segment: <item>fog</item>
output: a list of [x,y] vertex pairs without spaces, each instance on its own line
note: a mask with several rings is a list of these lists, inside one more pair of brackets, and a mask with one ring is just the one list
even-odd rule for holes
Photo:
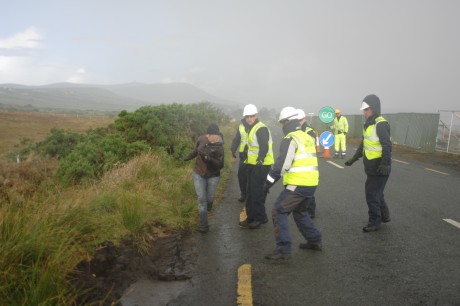
[[357,114],[363,97],[372,93],[378,95],[382,102],[382,112],[435,112],[440,109],[460,110],[459,94],[460,76],[460,1],[403,0],[399,1],[286,1],[255,0],[249,1],[173,1],[89,1],[23,1],[4,2],[0,11],[0,83],[15,83],[27,85],[41,85],[59,82],[114,84],[133,82],[154,83],[187,82],[219,98],[233,101],[240,106],[251,102],[259,107],[280,108],[287,105],[304,108],[308,112],[317,113],[322,106],[340,108],[344,114]]

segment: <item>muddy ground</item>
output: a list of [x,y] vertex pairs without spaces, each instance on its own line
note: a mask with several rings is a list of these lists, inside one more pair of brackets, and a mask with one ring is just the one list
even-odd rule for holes
[[85,293],[78,300],[78,305],[120,305],[119,301],[126,289],[138,279],[150,279],[164,281],[184,280],[192,277],[194,268],[194,258],[196,258],[196,250],[191,238],[192,234],[190,230],[169,233],[163,237],[153,237],[149,243],[150,247],[146,255],[141,254],[134,245],[132,240],[125,240],[117,247],[111,242],[104,242],[96,251],[91,261],[81,262],[77,267],[77,272],[71,276],[73,286]]

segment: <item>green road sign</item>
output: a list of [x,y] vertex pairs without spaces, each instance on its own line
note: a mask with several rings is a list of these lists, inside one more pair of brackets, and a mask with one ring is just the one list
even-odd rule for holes
[[333,108],[331,107],[324,107],[320,109],[319,113],[319,117],[321,121],[325,123],[329,123],[333,121],[335,116],[335,113]]

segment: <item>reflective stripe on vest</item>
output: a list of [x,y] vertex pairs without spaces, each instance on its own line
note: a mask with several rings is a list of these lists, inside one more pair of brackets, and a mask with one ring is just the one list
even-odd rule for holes
[[247,141],[248,137],[244,124],[241,123],[239,126],[240,139],[239,151],[240,153],[244,152],[244,149],[247,144],[248,140]]
[[316,144],[312,137],[300,130],[289,133],[284,138],[292,138],[297,144],[294,160],[290,168],[283,176],[283,185],[308,186],[318,186],[319,180],[318,161],[316,155]]
[[[245,162],[247,164],[254,165],[257,163],[257,159],[259,154],[259,145],[256,133],[258,129],[262,127],[266,127],[266,125],[259,121],[251,130],[248,136],[248,156]],[[274,165],[274,158],[273,151],[272,147],[273,143],[270,131],[267,127],[269,135],[268,147],[268,151],[263,163],[263,165]]]
[[365,155],[368,160],[370,160],[382,157],[382,147],[377,134],[376,129],[377,125],[381,122],[387,122],[381,115],[375,119],[376,123],[367,127],[367,129],[363,131],[363,150]]

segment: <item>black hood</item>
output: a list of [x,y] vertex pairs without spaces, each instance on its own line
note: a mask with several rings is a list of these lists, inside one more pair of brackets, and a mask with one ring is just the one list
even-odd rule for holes
[[300,130],[301,128],[301,127],[300,123],[298,119],[292,119],[294,120],[290,120],[284,124],[282,129],[284,134],[285,135],[296,130]]
[[372,94],[367,96],[366,96],[363,101],[364,102],[365,102],[371,107],[375,114],[375,115],[380,116],[381,114],[381,109],[380,100],[376,95]]

